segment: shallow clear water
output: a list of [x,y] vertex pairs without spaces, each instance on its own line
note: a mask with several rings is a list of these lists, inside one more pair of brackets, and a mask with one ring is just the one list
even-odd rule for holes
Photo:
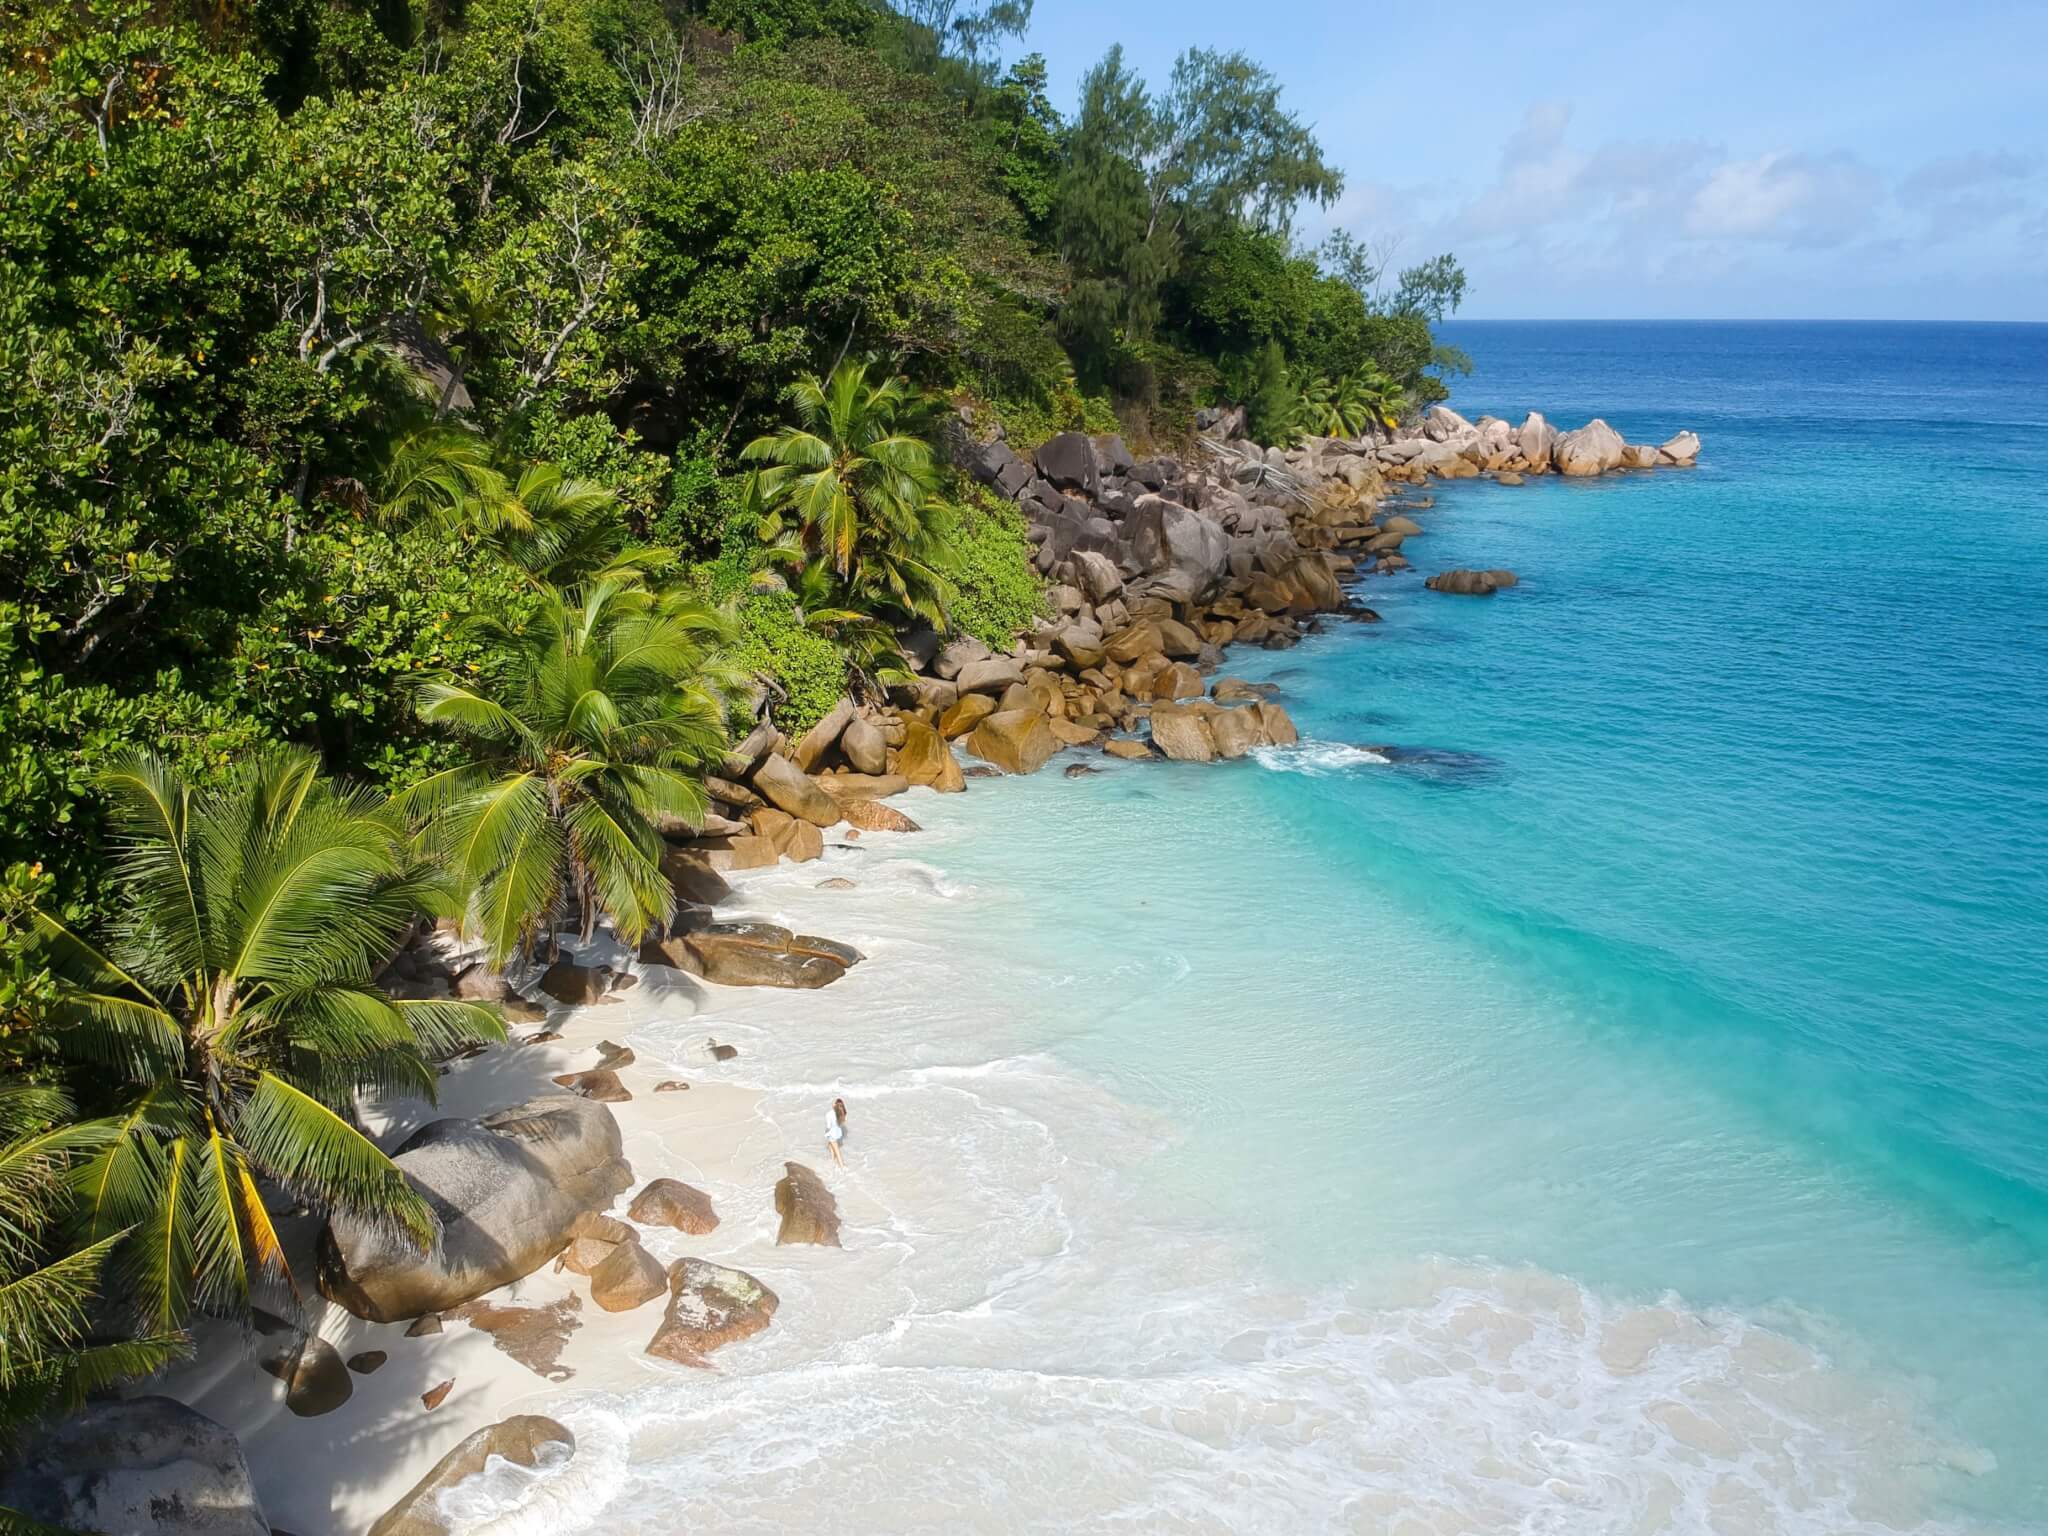
[[[752,907],[862,944],[871,961],[807,1001],[714,991],[697,1016],[648,1021],[632,1038],[644,1059],[678,1059],[714,1024],[767,1094],[763,1126],[801,1148],[831,1091],[854,1106],[845,1270],[733,1233],[722,1251],[784,1293],[776,1326],[721,1371],[562,1407],[597,1455],[548,1528],[777,1530],[830,1517],[839,1529],[1803,1531],[2048,1527],[2048,883],[2038,854],[2048,830],[2048,329],[2023,327],[1455,326],[1480,368],[1453,402],[1468,413],[1604,415],[1634,441],[1699,430],[1701,467],[1585,483],[1441,487],[1409,552],[1418,571],[1363,587],[1382,625],[1337,625],[1292,652],[1233,656],[1228,671],[1280,684],[1306,744],[1231,766],[1138,765],[914,798],[928,831],[767,874],[746,888]],[[1425,593],[1420,575],[1459,563],[1515,568],[1523,585],[1488,601]],[[784,1149],[767,1136],[751,1178],[771,1180]],[[830,873],[856,875],[857,893],[817,892]]]

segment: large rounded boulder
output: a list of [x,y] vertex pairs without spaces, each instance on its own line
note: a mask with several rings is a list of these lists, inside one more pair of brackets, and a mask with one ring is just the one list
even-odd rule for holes
[[13,1510],[48,1527],[65,1530],[174,1536],[271,1536],[242,1451],[230,1430],[167,1396],[146,1397],[95,1404],[31,1437],[11,1454],[0,1473],[0,1510]]
[[392,1159],[411,1184],[426,1197],[436,1223],[436,1241],[424,1251],[391,1224],[337,1214],[320,1234],[317,1250],[320,1290],[356,1315],[377,1322],[392,1322],[450,1308],[521,1278],[555,1258],[571,1240],[578,1216],[608,1207],[632,1182],[616,1120],[601,1103],[566,1095],[547,1095],[472,1120],[453,1118],[432,1121],[401,1145]]

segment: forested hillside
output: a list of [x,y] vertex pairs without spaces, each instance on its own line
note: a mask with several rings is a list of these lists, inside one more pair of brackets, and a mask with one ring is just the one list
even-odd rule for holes
[[1448,257],[1387,278],[1352,236],[1303,252],[1295,215],[1336,199],[1342,181],[1270,74],[1243,56],[1186,52],[1167,81],[1142,82],[1111,48],[1068,111],[1048,98],[1046,61],[1017,53],[1029,6],[847,0],[479,0],[455,6],[272,0],[246,6],[83,1],[8,12],[0,90],[0,656],[0,1434],[175,1352],[195,1310],[245,1318],[252,1297],[291,1290],[270,1213],[295,1201],[424,1230],[420,1203],[354,1121],[358,1091],[432,1092],[435,1059],[503,1029],[490,1006],[385,995],[373,978],[421,913],[459,919],[500,958],[529,953],[566,921],[639,940],[674,911],[659,834],[703,815],[705,774],[763,712],[786,731],[899,680],[907,628],[967,633],[1003,650],[1045,603],[1022,517],[951,466],[952,450],[1001,433],[1025,450],[1060,430],[1120,431],[1139,449],[1187,445],[1201,409],[1237,402],[1262,442],[1381,430],[1441,392],[1430,331],[1464,286]]
[[[1026,445],[1066,425],[1179,441],[1200,404],[1245,399],[1269,439],[1338,411],[1359,431],[1372,411],[1432,396],[1427,315],[1455,302],[1462,280],[1447,266],[1385,284],[1352,240],[1303,255],[1289,234],[1298,209],[1334,198],[1341,180],[1268,74],[1248,59],[1192,51],[1149,88],[1112,48],[1071,108],[1048,99],[1042,58],[999,64],[1027,19],[1012,3],[971,14],[923,0],[901,15],[855,0],[716,0],[698,11],[642,0],[489,0],[453,7],[273,0],[246,8],[94,2],[18,14],[6,31],[6,188],[0,233],[0,643],[6,658],[0,857],[50,872],[58,906],[82,915],[96,896],[97,770],[135,745],[158,749],[202,778],[270,740],[309,744],[329,768],[396,789],[448,759],[444,736],[418,719],[412,682],[479,662],[471,618],[516,609],[540,579],[585,576],[533,550],[532,477],[568,489],[581,543],[658,545],[667,579],[737,605],[738,661],[781,673],[799,722],[839,693],[849,636],[804,614],[853,609],[890,623],[916,605],[885,589],[791,596],[754,590],[769,553],[745,494],[743,446],[785,420],[784,389],[845,359],[907,379],[911,404],[956,402]],[[990,640],[1030,615],[1016,527],[940,482],[935,594]]]

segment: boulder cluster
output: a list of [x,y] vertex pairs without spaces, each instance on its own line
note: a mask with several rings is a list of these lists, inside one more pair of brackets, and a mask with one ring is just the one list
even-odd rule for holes
[[1519,476],[1553,473],[1568,477],[1592,477],[1612,471],[1694,466],[1701,447],[1697,434],[1684,430],[1657,446],[1629,444],[1600,417],[1575,430],[1560,431],[1533,410],[1518,427],[1498,417],[1481,416],[1476,423],[1442,405],[1432,406],[1418,426],[1395,432],[1391,441],[1377,447],[1373,454],[1388,479],[1419,483],[1430,475],[1446,479],[1475,477],[1483,473]]

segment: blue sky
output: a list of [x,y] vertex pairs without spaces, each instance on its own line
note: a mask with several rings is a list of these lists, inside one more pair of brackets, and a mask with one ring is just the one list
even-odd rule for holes
[[1231,0],[1139,0],[1109,7],[1072,0],[1038,0],[1026,47],[1048,55],[1055,103],[1071,115],[1081,74],[1113,43],[1157,86],[1183,46],[1241,49],[1274,71],[1348,181],[1335,210],[1304,210],[1298,232],[1311,241],[1336,223],[1373,242],[1394,242],[1396,264],[1453,249],[1472,278],[1464,316],[2048,319],[2048,3],[1903,5],[1821,0],[1683,6],[1555,5],[1439,7]]

